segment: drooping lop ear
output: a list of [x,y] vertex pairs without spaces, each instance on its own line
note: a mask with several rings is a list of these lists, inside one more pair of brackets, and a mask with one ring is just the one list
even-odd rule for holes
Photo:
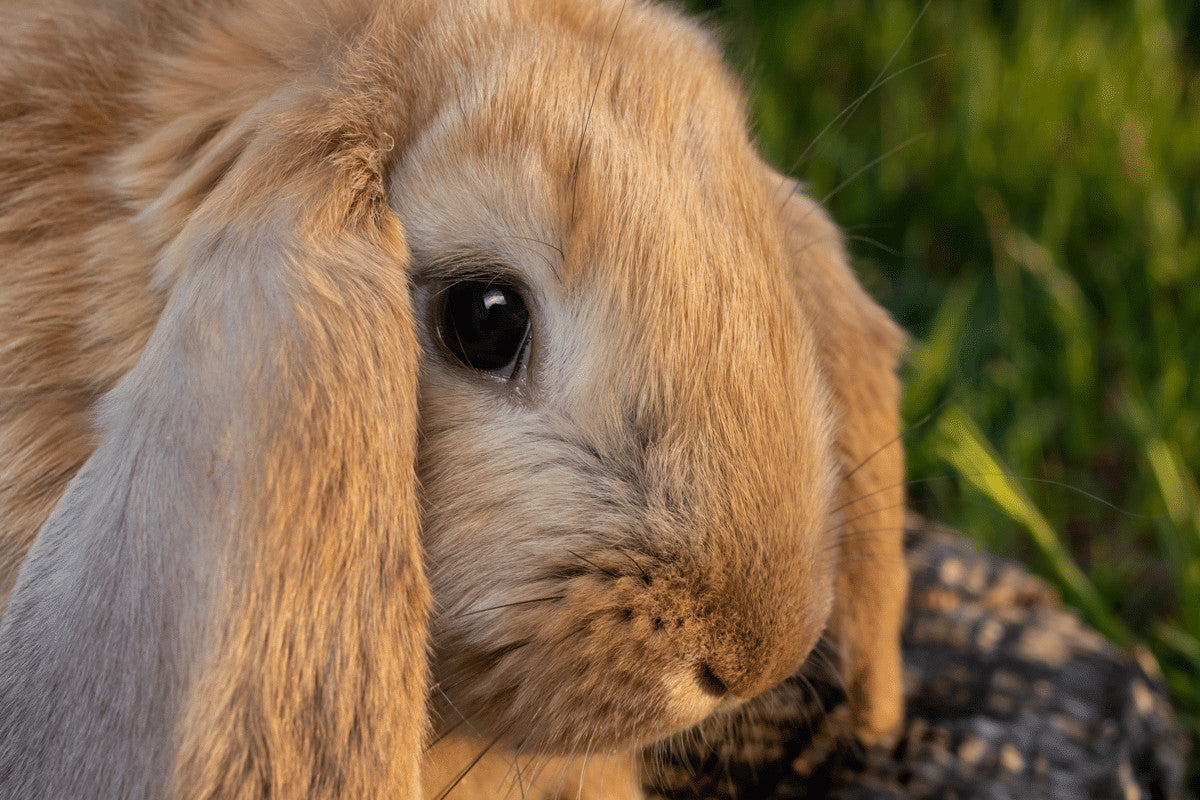
[[867,740],[879,737],[895,727],[903,714],[899,634],[906,600],[908,580],[902,542],[904,459],[899,427],[899,384],[895,368],[905,340],[901,331],[861,287],[847,261],[840,232],[823,210],[794,184],[773,173],[768,178],[779,192],[798,300],[815,333],[819,354],[838,418],[836,439],[839,488],[834,504],[840,560],[831,632],[842,658],[845,682],[857,731]]
[[418,798],[418,759],[425,731],[427,587],[421,564],[415,480],[417,347],[407,285],[408,249],[384,196],[382,158],[392,143],[351,108],[310,108],[302,98],[264,102],[219,138],[166,205],[194,206],[162,257],[159,274],[169,277],[169,300],[138,363],[105,400],[100,416],[101,441],[37,536],[0,627],[0,797],[147,798]]

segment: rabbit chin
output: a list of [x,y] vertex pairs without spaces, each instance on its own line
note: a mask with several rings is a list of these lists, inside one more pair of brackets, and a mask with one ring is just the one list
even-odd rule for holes
[[494,708],[476,714],[441,695],[434,698],[435,718],[442,720],[435,730],[433,741],[466,735],[504,750],[524,755],[548,754],[567,755],[598,751],[622,751],[633,752],[696,726],[711,716],[732,712],[748,701],[727,694],[719,697],[707,691],[696,681],[695,670],[678,670],[662,677],[656,691],[631,693],[620,703],[614,702],[606,706],[604,717],[598,717],[594,711],[597,699],[567,692],[568,702],[561,702],[564,694],[560,689],[558,699],[546,695],[544,705],[530,713],[513,716],[510,709]]
[[745,704],[748,700],[727,694],[719,696],[703,688],[696,678],[694,671],[684,673],[678,672],[666,677],[664,683],[668,697],[666,708],[671,718],[678,721],[674,724],[667,726],[661,734],[648,739],[636,742],[640,746],[645,746],[695,726],[711,716],[730,712]]

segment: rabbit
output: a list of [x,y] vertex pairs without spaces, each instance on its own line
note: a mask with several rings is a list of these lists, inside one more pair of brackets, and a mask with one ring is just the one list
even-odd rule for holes
[[902,716],[898,634],[907,581],[901,549],[902,473],[896,369],[904,335],[854,279],[835,224],[797,185],[762,162],[748,135],[745,102],[711,35],[674,9],[639,0],[54,0],[0,5],[0,603],[0,798],[425,798],[450,789],[479,798],[515,764],[550,798],[567,779],[594,798],[636,797],[639,750],[739,706],[792,674],[820,640],[833,643],[862,739],[885,737]]

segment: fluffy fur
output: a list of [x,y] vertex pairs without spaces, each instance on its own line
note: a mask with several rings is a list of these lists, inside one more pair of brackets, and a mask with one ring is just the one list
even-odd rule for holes
[[[635,795],[635,751],[768,689],[793,671],[822,635],[836,643],[863,736],[885,734],[900,718],[898,630],[904,592],[895,362],[902,336],[853,280],[835,228],[815,205],[760,162],[747,138],[743,104],[709,37],[671,11],[635,0],[488,0],[477,3],[368,0],[56,2],[0,5],[0,602],[12,590],[0,629],[0,797],[415,798],[441,790],[489,744],[502,774],[512,760],[611,798]],[[467,371],[439,347],[433,322],[439,290],[466,274],[503,275],[523,287],[534,327],[527,368],[507,384]]]

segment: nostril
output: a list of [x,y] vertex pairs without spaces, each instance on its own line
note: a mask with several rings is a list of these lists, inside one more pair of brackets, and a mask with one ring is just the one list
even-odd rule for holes
[[720,698],[727,694],[740,699],[749,699],[772,689],[793,674],[810,648],[804,648],[805,641],[798,637],[790,641],[778,641],[764,647],[760,642],[752,642],[753,647],[737,647],[740,643],[735,640],[732,645],[720,641],[709,652],[705,661],[697,671],[697,679],[707,693]]
[[729,690],[725,683],[718,677],[708,664],[701,664],[697,672],[697,681],[702,691],[707,694],[719,700],[729,693]]

